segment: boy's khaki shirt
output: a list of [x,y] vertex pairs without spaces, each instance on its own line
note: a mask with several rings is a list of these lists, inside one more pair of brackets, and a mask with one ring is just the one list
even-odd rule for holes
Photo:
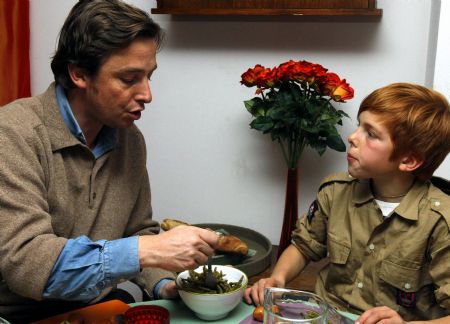
[[388,218],[384,220],[381,212],[371,192],[368,181],[351,178],[348,174],[343,173],[327,177],[322,184],[316,200],[311,206],[307,214],[297,222],[297,228],[293,233],[293,242],[304,255],[311,260],[317,261],[328,256],[331,263],[320,272],[316,285],[316,292],[331,304],[341,309],[356,313],[361,313],[370,308],[378,306],[387,306],[398,312],[404,320],[421,319],[430,319],[450,314],[450,197],[429,183],[416,182],[409,192]]

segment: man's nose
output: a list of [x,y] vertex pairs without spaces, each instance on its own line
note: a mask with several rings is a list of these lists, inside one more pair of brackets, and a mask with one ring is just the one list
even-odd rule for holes
[[152,100],[152,95],[150,86],[150,82],[147,80],[143,80],[143,81],[139,89],[139,92],[136,98],[137,101],[141,101],[145,103],[150,103]]

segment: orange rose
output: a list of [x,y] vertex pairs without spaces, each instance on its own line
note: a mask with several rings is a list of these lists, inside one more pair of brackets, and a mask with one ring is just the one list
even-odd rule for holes
[[340,78],[337,74],[330,72],[331,73],[326,73],[326,75],[322,78],[321,89],[324,95],[331,96],[335,88],[339,85],[341,81]]
[[341,80],[337,74],[333,73],[327,73],[323,80],[324,84],[322,86],[322,90],[324,94],[330,96],[333,100],[342,102],[349,99],[353,98],[354,94],[354,91],[346,81],[345,79]]
[[353,98],[354,94],[354,89],[347,83],[345,79],[343,79],[339,85],[339,86],[335,88],[331,96],[334,100],[343,102],[346,100]]
[[335,73],[330,73],[322,65],[302,60],[298,61],[290,60],[280,64],[276,67],[266,68],[259,64],[242,74],[241,83],[249,87],[256,87],[255,97],[244,101],[244,105],[254,118],[250,124],[250,127],[265,134],[270,134],[273,141],[278,141],[282,148],[284,157],[289,168],[297,168],[299,159],[304,147],[309,146],[322,155],[328,147],[341,152],[346,151],[346,145],[337,132],[336,125],[342,125],[342,119],[349,116],[342,110],[336,108],[331,102],[343,102],[354,97],[354,91],[347,82]]
[[253,68],[251,68],[241,75],[241,83],[248,87],[252,87],[256,85],[257,87],[266,88],[271,88],[280,82],[279,81],[277,75],[277,68],[270,69],[263,66],[258,64]]
[[266,70],[264,69],[266,68],[259,64],[256,64],[254,68],[250,68],[245,72],[241,75],[241,84],[248,86],[246,87],[251,87],[257,84],[258,76],[262,71]]

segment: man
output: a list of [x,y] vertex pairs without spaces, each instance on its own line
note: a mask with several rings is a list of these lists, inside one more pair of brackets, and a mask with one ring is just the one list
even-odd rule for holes
[[177,294],[172,272],[195,268],[200,264],[204,264],[216,245],[219,237],[211,231],[185,226],[157,235],[160,226],[151,219],[150,188],[146,165],[146,146],[142,135],[134,124],[152,98],[148,80],[157,67],[156,54],[162,42],[162,30],[145,12],[118,0],[81,0],[73,7],[61,30],[57,49],[51,65],[56,80],[44,94],[30,98],[18,100],[0,109],[0,268],[0,315],[15,323],[28,322],[106,299],[121,298],[115,288],[118,283],[128,279],[137,283],[150,298],[174,298]]

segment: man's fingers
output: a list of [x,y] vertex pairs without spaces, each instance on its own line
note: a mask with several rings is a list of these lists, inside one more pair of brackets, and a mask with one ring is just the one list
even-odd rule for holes
[[200,238],[209,246],[212,251],[209,255],[213,253],[214,249],[216,249],[218,245],[219,239],[219,235],[213,231],[208,230],[204,229],[198,228],[200,230],[199,233]]

